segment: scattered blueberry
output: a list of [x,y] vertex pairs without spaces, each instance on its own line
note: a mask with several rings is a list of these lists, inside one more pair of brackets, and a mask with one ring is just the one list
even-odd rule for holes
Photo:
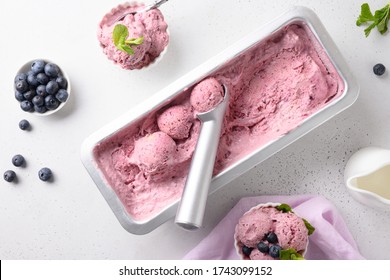
[[269,252],[269,248],[267,244],[263,242],[259,242],[257,245],[258,250],[263,253],[267,253]]
[[41,96],[37,95],[32,98],[32,102],[34,106],[42,106],[44,103],[44,98]]
[[17,155],[16,155],[12,158],[12,162],[14,166],[18,167],[22,166],[25,162],[25,160],[23,156],[19,154]]
[[59,75],[60,71],[58,66],[56,64],[52,63],[47,63],[44,68],[44,71],[46,75],[50,77],[55,78]]
[[25,100],[32,101],[33,98],[36,94],[35,90],[32,89],[28,91],[23,94]]
[[16,177],[16,173],[15,172],[11,170],[6,170],[3,176],[3,177],[5,181],[10,182],[14,181]]
[[19,128],[22,130],[26,130],[30,128],[30,124],[29,121],[28,121],[24,119],[20,121],[19,124]]
[[45,181],[47,181],[51,179],[52,177],[52,172],[50,168],[45,167],[41,169],[40,169],[38,173],[40,180]]
[[253,248],[248,247],[244,245],[242,248],[242,253],[247,256],[250,256],[251,252],[252,252]]
[[42,85],[46,85],[50,80],[48,76],[44,73],[38,73],[37,76],[37,81]]
[[29,89],[29,86],[26,80],[20,80],[15,83],[15,87],[18,92],[23,93]]
[[46,96],[44,101],[45,103],[45,107],[49,110],[54,110],[59,106],[59,102],[53,95],[50,95]]
[[29,100],[25,100],[21,102],[20,105],[21,109],[24,111],[28,112],[32,111],[33,107],[33,106],[32,102],[28,101]]
[[59,86],[57,82],[53,80],[52,80],[48,82],[46,86],[46,92],[49,94],[53,94],[57,93],[57,92],[59,88]]
[[67,101],[69,95],[67,91],[64,89],[60,89],[55,96],[60,102],[66,102],[66,99]]
[[269,248],[269,255],[274,258],[280,258],[280,252],[282,248],[278,245],[271,245]]
[[47,96],[46,87],[45,85],[39,85],[36,89],[37,96],[38,95],[44,97],[46,97]]
[[60,88],[64,89],[68,89],[67,88],[68,83],[65,77],[61,76],[60,76],[58,77],[57,77],[56,81],[60,87]]
[[32,73],[31,73],[27,76],[27,80],[28,84],[34,87],[38,86],[39,84],[39,82],[38,82],[36,74]]
[[31,68],[32,72],[36,74],[41,73],[44,71],[45,65],[46,63],[42,60],[36,60],[31,64]]
[[266,239],[269,243],[276,244],[278,241],[277,235],[273,232],[269,232],[267,235]]
[[20,91],[15,91],[15,96],[16,100],[20,101],[20,102],[24,100],[25,100],[23,93],[19,92]]
[[383,64],[379,63],[377,64],[373,67],[373,71],[375,75],[381,76],[385,73],[386,69],[386,68]]

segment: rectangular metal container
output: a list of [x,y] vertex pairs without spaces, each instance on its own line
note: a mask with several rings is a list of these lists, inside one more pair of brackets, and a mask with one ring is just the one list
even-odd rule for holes
[[341,54],[315,13],[306,7],[296,7],[250,34],[165,88],[143,103],[97,131],[86,139],[81,148],[81,156],[82,162],[119,221],[128,232],[136,234],[146,234],[175,216],[178,205],[178,201],[168,206],[155,216],[147,220],[141,221],[133,220],[126,210],[114,191],[107,182],[99,169],[94,157],[94,147],[108,138],[114,135],[131,124],[143,118],[152,112],[164,106],[185,90],[191,87],[233,59],[287,25],[297,23],[306,25],[313,34],[319,46],[323,49],[344,83],[344,90],[341,96],[335,99],[315,114],[310,116],[296,128],[288,133],[253,152],[224,170],[213,178],[210,188],[210,193],[214,192],[293,142],[353,104],[359,94],[359,87],[348,68]]

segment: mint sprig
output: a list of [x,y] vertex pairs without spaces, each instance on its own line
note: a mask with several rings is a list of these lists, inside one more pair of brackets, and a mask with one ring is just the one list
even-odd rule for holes
[[114,28],[112,36],[113,42],[117,49],[132,55],[135,53],[133,49],[132,50],[132,46],[139,45],[143,43],[144,38],[143,36],[136,38],[127,39],[128,35],[129,37],[129,32],[127,27],[126,26],[121,24],[117,24]]
[[291,212],[292,212],[292,208],[287,204],[281,204],[277,206],[276,205],[276,209],[284,213]]
[[305,225],[308,230],[308,235],[314,234],[312,233],[316,230],[315,229],[306,219],[302,218],[303,221]]
[[388,28],[388,23],[390,19],[390,1],[386,6],[381,9],[378,10],[377,9],[373,15],[371,11],[368,3],[365,3],[361,5],[361,12],[356,22],[356,26],[360,26],[364,23],[366,23],[370,25],[365,29],[364,30],[365,36],[368,37],[372,29],[376,28],[377,26],[377,29],[382,35],[387,32]]
[[288,248],[290,249],[282,250],[280,252],[280,259],[283,260],[304,260],[304,257],[300,254],[294,249],[292,248]]

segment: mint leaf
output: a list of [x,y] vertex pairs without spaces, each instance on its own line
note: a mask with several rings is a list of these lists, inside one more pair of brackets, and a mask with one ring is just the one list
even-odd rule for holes
[[373,23],[364,30],[365,36],[368,37],[372,29],[375,28],[376,24],[375,22]]
[[137,38],[132,38],[128,40],[125,41],[126,44],[133,45],[139,45],[143,43],[144,37],[142,36]]
[[117,47],[123,44],[124,44],[125,41],[129,33],[127,27],[121,24],[117,24],[114,28],[112,36],[113,38],[114,45]]
[[357,20],[356,24],[359,26],[363,23],[370,21],[374,21],[374,17],[372,14],[369,6],[368,3],[365,3],[361,5],[361,13]]
[[356,25],[359,26],[364,23],[370,24],[369,25],[364,31],[366,37],[368,37],[370,33],[373,28],[377,27],[377,29],[382,35],[386,33],[388,29],[388,23],[390,19],[390,1],[386,6],[381,9],[375,11],[374,16],[371,11],[368,3],[366,3],[362,4],[361,8],[361,12],[356,22]]
[[382,34],[386,32],[387,30],[387,23],[389,20],[389,16],[390,4],[389,4],[384,8],[382,8],[382,9],[375,12],[375,18],[377,18],[378,19],[377,26],[378,31]]
[[305,225],[308,230],[308,235],[311,235],[315,230],[315,229],[306,219],[302,218],[302,221],[303,219]]
[[280,252],[280,259],[283,260],[304,260],[304,257],[300,254],[294,249],[292,248],[288,248],[290,249],[282,250]]
[[135,53],[133,49],[129,46],[127,45],[123,45],[121,50],[122,50],[131,55],[133,55]]
[[128,53],[129,55],[133,55],[135,53],[131,46],[135,45],[139,45],[143,43],[143,41],[144,37],[142,36],[138,38],[132,38],[128,40],[126,40],[129,34],[129,32],[126,26],[121,24],[118,24],[114,27],[112,37],[114,45],[116,46],[118,50]]
[[292,208],[289,205],[285,204],[281,204],[278,206],[276,206],[276,209],[284,213],[288,212],[292,212]]

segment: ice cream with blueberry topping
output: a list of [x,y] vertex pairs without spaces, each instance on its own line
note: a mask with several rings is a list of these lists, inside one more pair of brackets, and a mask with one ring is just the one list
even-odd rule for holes
[[262,204],[252,208],[241,217],[236,225],[234,239],[237,252],[243,259],[262,260],[291,259],[302,259],[307,247],[309,240],[309,235],[313,233],[314,229],[309,222],[297,215],[292,211],[291,207],[286,204]]

